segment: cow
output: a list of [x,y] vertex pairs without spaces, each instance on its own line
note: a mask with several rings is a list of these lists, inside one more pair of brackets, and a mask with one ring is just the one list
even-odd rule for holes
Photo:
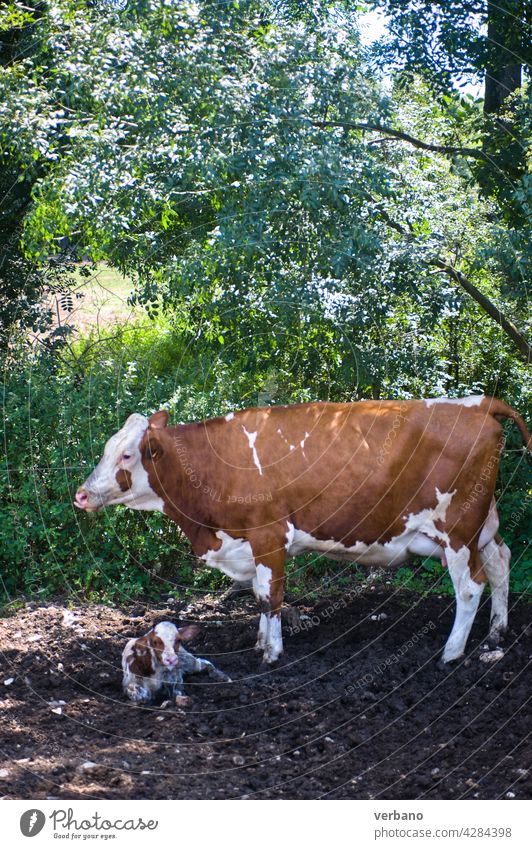
[[349,403],[318,402],[247,409],[199,422],[168,426],[169,414],[163,409],[148,417],[134,413],[106,444],[102,459],[75,495],[75,506],[91,512],[110,505],[123,504],[138,510],[161,511],[180,526],[199,559],[239,582],[251,581],[260,611],[257,645],[267,664],[277,661],[283,650],[281,619],[286,559],[307,551],[371,566],[396,567],[414,556],[438,558],[450,574],[456,598],[455,621],[442,653],[443,664],[462,656],[486,581],[491,585],[490,643],[496,646],[506,629],[510,551],[498,534],[499,521],[494,492],[503,438],[501,420],[510,418],[517,425],[528,450],[532,450],[531,436],[521,416],[503,401],[482,395],[454,399],[398,400],[368,400]]

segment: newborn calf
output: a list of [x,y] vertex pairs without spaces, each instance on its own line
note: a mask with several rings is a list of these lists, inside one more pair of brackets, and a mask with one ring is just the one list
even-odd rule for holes
[[161,622],[141,638],[128,640],[122,655],[123,687],[126,696],[137,703],[149,703],[161,692],[167,697],[175,700],[177,704],[184,704],[187,700],[183,693],[183,675],[206,671],[211,678],[221,681],[231,681],[228,677],[207,660],[195,657],[184,648],[182,643],[192,639],[198,632],[198,626],[190,625],[179,629],[171,622]]

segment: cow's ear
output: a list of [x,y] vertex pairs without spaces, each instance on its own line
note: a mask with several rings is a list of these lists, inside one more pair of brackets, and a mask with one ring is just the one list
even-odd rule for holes
[[149,427],[156,429],[162,429],[166,427],[168,423],[169,418],[169,414],[167,410],[160,410],[152,415],[149,419]]
[[199,625],[192,624],[178,629],[179,636],[182,642],[187,642],[193,639],[199,632]]
[[144,460],[155,460],[162,456],[164,452],[164,450],[156,430],[154,431],[148,428],[145,433],[141,445],[141,455]]

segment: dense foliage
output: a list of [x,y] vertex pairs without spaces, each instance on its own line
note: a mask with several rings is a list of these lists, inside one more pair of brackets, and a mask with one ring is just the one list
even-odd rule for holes
[[[401,397],[482,391],[501,395],[526,415],[530,405],[527,281],[532,267],[529,233],[532,181],[529,171],[531,115],[525,56],[522,80],[495,115],[486,115],[483,100],[459,93],[453,74],[464,73],[468,54],[478,75],[494,69],[492,53],[475,43],[471,20],[459,56],[455,49],[463,30],[457,3],[417,20],[411,2],[373,4],[389,12],[391,43],[368,50],[359,36],[357,4],[237,2],[45,0],[33,3],[8,2],[0,14],[0,31],[9,34],[10,52],[0,75],[0,147],[3,182],[19,186],[20,204],[7,188],[10,236],[0,293],[7,349],[4,354],[5,465],[0,481],[7,511],[0,525],[6,591],[51,592],[64,585],[94,591],[113,585],[135,593],[151,583],[146,566],[170,576],[177,546],[182,560],[185,549],[161,518],[106,512],[105,525],[73,512],[71,493],[107,437],[132,410],[150,411],[165,403],[185,420],[257,403],[327,398]],[[129,274],[135,283],[135,299],[151,316],[98,340],[40,336],[43,355],[12,331],[16,323],[43,330],[42,291],[55,282],[49,268],[63,267],[58,258],[67,245],[69,257],[102,260]],[[501,475],[501,510],[518,556],[513,585],[522,590],[530,578],[524,529],[530,512],[523,454],[508,453]],[[399,35],[409,42],[401,64],[397,46]]]

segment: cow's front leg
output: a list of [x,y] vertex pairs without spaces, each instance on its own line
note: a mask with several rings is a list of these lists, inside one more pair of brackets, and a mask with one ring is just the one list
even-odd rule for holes
[[281,620],[281,610],[284,592],[284,568],[285,554],[284,549],[273,552],[269,552],[262,555],[255,555],[256,567],[256,575],[253,580],[253,589],[260,607],[260,618],[256,649],[262,651],[264,662],[273,663],[279,658],[283,651]]

